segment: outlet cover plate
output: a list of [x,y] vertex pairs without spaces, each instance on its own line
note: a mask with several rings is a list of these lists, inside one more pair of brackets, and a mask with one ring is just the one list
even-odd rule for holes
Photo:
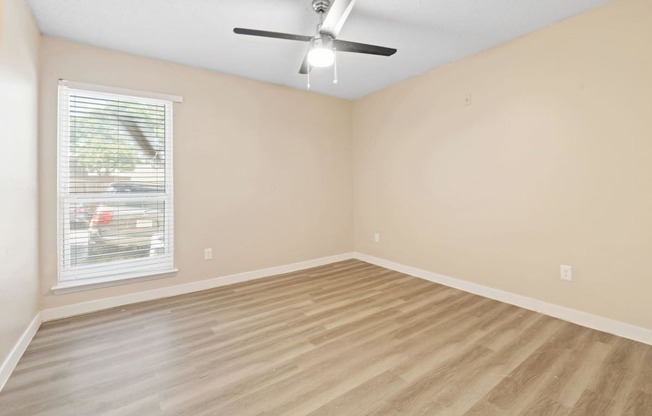
[[566,281],[572,281],[572,266],[566,265],[561,265],[560,268],[560,276],[561,280]]

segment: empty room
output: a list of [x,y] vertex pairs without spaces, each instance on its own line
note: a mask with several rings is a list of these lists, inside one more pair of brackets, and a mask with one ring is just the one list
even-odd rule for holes
[[411,0],[402,2],[385,0],[0,0],[0,416],[421,416],[546,415],[569,416],[652,416],[652,0]]

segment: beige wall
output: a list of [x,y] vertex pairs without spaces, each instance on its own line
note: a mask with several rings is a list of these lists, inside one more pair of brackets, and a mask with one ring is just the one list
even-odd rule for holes
[[4,360],[38,311],[38,254],[37,231],[37,117],[39,32],[25,2],[21,0],[5,0],[0,27],[0,364]]
[[[351,102],[262,83],[228,75],[177,65],[50,38],[43,37],[41,62],[40,191],[42,307],[46,308],[258,269],[347,252],[352,250]],[[181,95],[185,101],[174,108],[175,241],[178,273],[175,277],[63,295],[52,295],[49,290],[56,282],[56,219],[57,87],[59,78],[125,88]],[[205,247],[213,247],[214,260],[203,261]]]
[[[276,86],[45,37],[42,43],[40,165],[41,308],[51,307],[193,281],[355,250],[425,269],[637,325],[651,328],[652,253],[652,99],[652,4],[645,0],[620,0],[599,9],[351,103]],[[64,295],[52,295],[48,289],[56,283],[56,95],[58,78],[185,96],[185,102],[175,107],[176,240],[178,275],[170,278]],[[559,264],[573,265],[575,281],[566,284],[559,280]],[[207,262],[202,259],[202,248],[213,247],[215,259]],[[381,232],[381,243],[373,243],[373,232]],[[463,104],[466,93],[472,95],[472,106]]]
[[[436,70],[360,100],[354,104],[354,200],[355,249],[360,252],[652,329],[652,120],[652,3],[648,0],[621,0],[473,57]],[[559,264],[573,265],[573,283],[560,282]],[[472,93],[472,106],[464,106],[465,93]],[[372,240],[376,230],[382,234],[380,244]]]

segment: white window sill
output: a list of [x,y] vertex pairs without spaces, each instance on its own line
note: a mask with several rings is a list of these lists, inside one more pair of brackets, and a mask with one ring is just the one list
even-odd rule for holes
[[55,294],[63,294],[82,291],[92,290],[107,287],[135,283],[150,280],[171,277],[177,273],[178,269],[174,268],[155,272],[144,272],[121,276],[117,278],[114,276],[102,277],[78,280],[73,280],[59,283],[51,288],[51,292]]

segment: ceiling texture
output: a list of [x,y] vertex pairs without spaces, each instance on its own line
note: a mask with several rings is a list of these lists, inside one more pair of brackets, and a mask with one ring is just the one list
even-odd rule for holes
[[[233,27],[239,27],[314,36],[318,19],[309,0],[28,0],[42,32],[47,35],[134,54],[217,71],[295,88],[306,89],[306,76],[298,73],[308,45],[302,42],[237,35],[233,33]],[[608,2],[608,0],[357,0],[349,17],[339,35],[338,39],[396,48],[398,52],[390,57],[345,53],[338,53],[337,60],[339,83],[333,84],[333,68],[314,68],[311,74],[311,91],[348,99],[356,99],[437,67],[469,56]]]

